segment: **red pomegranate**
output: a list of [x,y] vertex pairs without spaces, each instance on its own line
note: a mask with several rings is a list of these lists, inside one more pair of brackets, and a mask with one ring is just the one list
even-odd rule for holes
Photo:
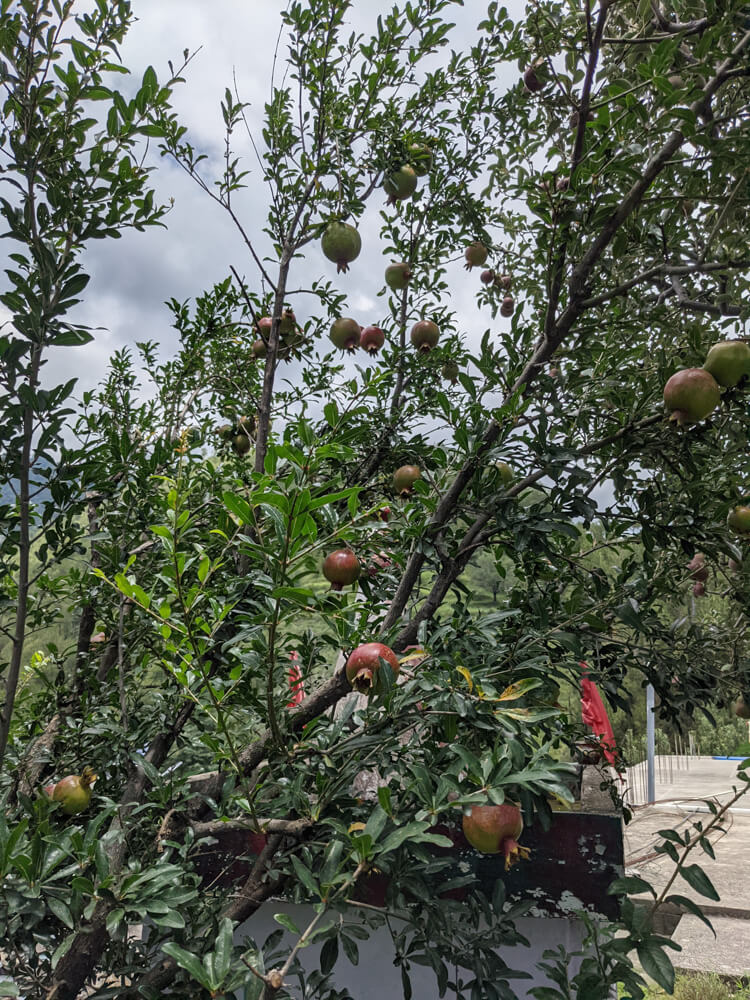
[[537,93],[544,89],[546,82],[546,74],[541,70],[544,65],[543,61],[538,61],[527,68],[523,75],[523,81],[525,89],[530,93]]
[[705,583],[709,575],[709,571],[705,564],[705,557],[703,553],[697,552],[688,564],[687,568],[690,572],[690,578],[696,582]]
[[698,581],[693,584],[692,592],[695,597],[701,597],[705,596],[706,589],[705,587],[705,583],[701,581]]
[[440,334],[439,328],[434,322],[427,320],[420,320],[412,326],[411,335],[411,340],[413,345],[421,352],[427,353],[435,347],[438,341]]
[[509,290],[511,286],[512,280],[511,275],[506,273],[501,275],[497,276],[496,281],[499,287],[503,288],[505,290]]
[[377,354],[382,347],[385,341],[385,334],[383,330],[375,326],[368,326],[362,331],[359,346],[369,354]]
[[349,264],[357,258],[361,250],[361,238],[356,228],[346,223],[336,221],[328,224],[322,236],[321,247],[324,254],[328,259],[336,263],[338,272],[347,272]]
[[385,282],[393,291],[399,291],[406,288],[413,274],[412,270],[406,262],[399,262],[387,266],[385,272]]
[[500,309],[501,316],[510,317],[514,311],[514,300],[512,296],[504,296]]
[[53,786],[46,786],[44,791],[48,794],[52,787],[51,798],[62,803],[62,810],[69,815],[75,815],[85,810],[89,806],[92,793],[92,786],[98,777],[89,766],[83,768],[82,775],[69,775],[60,780]]
[[486,285],[490,285],[494,283],[497,277],[494,271],[489,269],[483,271],[480,275],[480,279],[482,283]]
[[727,523],[730,528],[738,534],[745,534],[750,533],[750,506],[742,505],[737,505],[729,511],[727,518]]
[[720,389],[712,375],[703,368],[694,368],[678,371],[668,380],[663,391],[664,401],[671,412],[670,419],[681,426],[702,420],[710,414],[718,404],[720,399]]
[[330,553],[323,562],[323,573],[325,577],[331,584],[331,589],[335,591],[341,591],[343,587],[354,583],[360,576],[361,568],[359,560],[351,549],[345,548]]
[[470,271],[474,266],[478,267],[484,265],[487,259],[489,252],[487,248],[480,242],[474,242],[467,247],[464,252],[465,262],[465,268]]
[[384,506],[375,512],[375,517],[379,520],[385,523],[389,521],[391,513],[391,508],[388,506]]
[[392,204],[397,201],[408,200],[417,188],[417,174],[412,166],[405,164],[386,176],[383,183],[383,188],[389,196],[387,204]]
[[354,689],[363,694],[368,694],[376,686],[382,658],[389,664],[395,677],[399,672],[399,662],[393,651],[384,644],[373,642],[360,645],[352,651],[346,662],[346,677]]
[[352,353],[356,350],[360,342],[362,328],[353,318],[339,318],[332,324],[329,336],[334,345],[342,350]]
[[397,469],[393,475],[393,482],[395,490],[400,496],[405,497],[411,493],[414,483],[421,478],[421,471],[419,467],[410,465],[406,465]]
[[263,316],[258,321],[255,327],[256,332],[266,341],[271,337],[272,318],[269,316]]
[[463,831],[466,838],[473,847],[481,853],[494,854],[502,853],[505,857],[505,865],[506,871],[521,859],[529,859],[529,850],[517,842],[523,830],[523,820],[519,806],[511,802],[501,805],[473,806],[463,817]]

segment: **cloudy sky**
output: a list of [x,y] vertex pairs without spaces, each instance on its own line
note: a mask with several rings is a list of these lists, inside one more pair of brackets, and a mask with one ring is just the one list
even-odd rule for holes
[[[167,353],[175,340],[165,299],[187,300],[228,275],[230,262],[251,279],[254,270],[245,248],[226,214],[191,182],[180,168],[166,160],[160,160],[155,185],[161,200],[175,199],[165,230],[155,228],[145,233],[127,233],[122,239],[94,243],[84,259],[92,279],[76,319],[101,329],[94,343],[83,348],[59,350],[47,370],[47,379],[80,378],[80,389],[92,386],[104,373],[109,355],[121,345],[147,339],[160,341]],[[132,0],[137,21],[122,47],[123,60],[137,81],[150,63],[162,81],[168,77],[167,59],[179,66],[184,49],[200,50],[186,71],[186,82],[176,90],[173,100],[193,144],[213,158],[221,156],[223,136],[219,102],[235,74],[241,98],[249,103],[248,117],[258,135],[263,106],[269,95],[272,64],[284,2],[278,0]],[[367,240],[364,251],[345,279],[349,311],[363,323],[374,322],[383,308],[375,296],[382,283],[382,253]],[[488,312],[478,324],[473,284],[464,280],[465,274],[457,263],[452,305],[476,331],[477,341],[491,320]],[[486,0],[466,0],[463,8],[455,7],[456,47],[473,39],[474,28],[486,9]],[[250,179],[243,221],[260,239],[266,201],[265,190]],[[377,15],[392,9],[389,0],[364,0],[353,5],[352,26],[367,32]],[[335,269],[312,247],[297,276],[303,280],[306,271],[335,279]],[[517,80],[509,67],[509,85]],[[372,218],[372,232],[376,234],[377,217]]]

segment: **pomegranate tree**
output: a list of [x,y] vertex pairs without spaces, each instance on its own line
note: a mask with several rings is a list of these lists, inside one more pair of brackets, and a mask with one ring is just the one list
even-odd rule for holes
[[465,268],[470,271],[474,267],[483,266],[487,260],[489,252],[487,248],[480,242],[474,242],[467,247],[464,252],[465,262]]
[[408,200],[416,190],[418,178],[413,166],[405,164],[386,176],[383,183],[383,188],[389,196],[387,204],[392,204],[397,201]]
[[400,496],[405,497],[409,495],[412,491],[414,483],[421,478],[421,471],[419,467],[410,465],[404,465],[396,470],[393,475],[393,482],[395,490]]
[[362,330],[359,346],[368,353],[372,355],[377,354],[382,347],[385,341],[385,333],[381,328],[374,326],[369,326]]
[[668,380],[663,391],[664,401],[671,412],[670,419],[677,422],[680,426],[700,421],[709,415],[720,402],[720,389],[713,376],[703,368],[693,368],[679,371]]
[[711,346],[703,366],[714,378],[719,385],[727,387],[735,387],[744,376],[750,375],[750,347],[745,341],[723,341]]
[[331,584],[331,589],[335,591],[341,591],[343,587],[353,584],[359,578],[361,570],[360,562],[354,552],[348,548],[343,548],[330,553],[323,562],[323,573],[325,577]]
[[68,775],[53,785],[45,787],[45,791],[53,800],[61,803],[63,811],[68,815],[75,815],[84,811],[88,808],[92,794],[92,786],[98,777],[89,766],[83,768],[82,775]]
[[479,852],[489,854],[503,854],[505,858],[506,871],[521,859],[529,859],[529,850],[517,843],[523,830],[523,820],[519,806],[511,802],[501,805],[472,806],[463,817],[463,832],[469,843]]
[[434,322],[427,320],[420,320],[412,326],[411,335],[411,339],[412,343],[420,352],[427,353],[435,347],[438,341],[440,334],[439,328]]
[[377,685],[378,677],[382,661],[387,662],[393,671],[394,676],[398,676],[399,670],[399,662],[394,652],[387,646],[381,643],[371,642],[359,646],[353,650],[346,662],[346,675],[351,686],[361,694],[369,694]]
[[362,328],[353,318],[339,318],[332,324],[329,336],[334,345],[342,350],[352,353],[356,350],[360,343]]
[[325,256],[330,260],[337,264],[337,272],[344,272],[348,271],[348,265],[358,257],[361,250],[361,238],[356,228],[349,224],[337,221],[329,223],[322,236],[321,247]]

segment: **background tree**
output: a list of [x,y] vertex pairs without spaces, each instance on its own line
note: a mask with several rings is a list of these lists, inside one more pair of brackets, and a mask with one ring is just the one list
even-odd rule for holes
[[[410,961],[432,964],[441,990],[514,998],[513,976],[491,947],[518,940],[499,884],[493,912],[477,893],[468,905],[430,899],[449,862],[432,853],[472,804],[513,800],[548,823],[551,801],[570,799],[562,756],[579,732],[557,701],[587,660],[614,704],[626,703],[625,676],[638,672],[656,686],[666,719],[748,688],[744,642],[747,570],[726,577],[737,615],[706,630],[676,624],[665,611],[697,548],[718,572],[742,550],[726,527],[727,510],[743,498],[748,464],[745,384],[726,390],[710,418],[684,430],[667,424],[661,388],[677,367],[701,365],[711,343],[743,328],[748,263],[737,221],[747,209],[747,24],[740,4],[671,13],[621,2],[590,11],[543,3],[517,24],[493,2],[466,52],[451,47],[451,0],[424,0],[381,14],[370,37],[350,33],[344,0],[293,1],[282,16],[289,73],[273,88],[262,136],[247,136],[241,97],[225,92],[225,170],[212,179],[150,70],[131,102],[101,82],[132,15],[128,3],[106,4],[70,23],[73,6],[28,0],[3,7],[6,176],[13,184],[2,211],[18,249],[4,301],[14,319],[3,339],[3,418],[7,484],[19,497],[5,506],[3,629],[12,641],[4,709],[9,817],[0,828],[5,896],[0,904],[3,950],[23,994],[74,998],[94,976],[114,977],[118,996],[218,995],[241,986],[269,1000],[297,976],[303,993],[329,995],[338,948],[355,957],[361,929],[345,907],[374,867],[390,877],[390,903],[416,919],[396,941],[407,993]],[[160,220],[132,145],[150,136],[224,209],[247,246],[247,260],[192,303],[171,302],[180,349],[164,360],[148,342],[116,356],[104,385],[66,413],[72,386],[42,391],[38,385],[43,350],[89,336],[63,318],[86,283],[75,257],[87,240]],[[326,338],[333,321],[348,317],[349,272],[300,290],[293,279],[298,258],[352,260],[353,246],[330,247],[331,227],[378,217],[383,260],[414,272],[406,287],[385,289],[381,315],[356,318],[386,332],[381,354],[340,361]],[[290,954],[276,954],[277,941],[232,943],[232,930],[278,892],[317,902],[318,914]],[[492,322],[478,344],[455,326],[446,277],[474,242],[489,250],[477,305]],[[249,874],[237,890],[199,888],[198,855],[220,831],[256,834]],[[69,605],[81,614],[75,648],[52,650],[14,715],[25,637]],[[352,701],[341,654],[375,640],[403,655],[399,681],[384,667],[371,697]],[[89,810],[68,819],[36,789],[88,764],[100,776]],[[260,255],[255,224],[241,213],[248,149],[267,186],[273,259]],[[613,927],[602,933],[590,981],[602,996],[617,978],[642,995]],[[626,905],[623,926],[646,969],[668,984],[672,968],[659,940]],[[356,588],[328,591],[319,569],[325,554],[350,546],[363,568]],[[479,555],[504,584],[490,609],[473,600],[463,573]],[[314,935],[325,942],[320,972],[306,979],[296,953]],[[437,348],[415,351],[409,333],[423,319],[440,329]],[[308,697],[290,709],[289,662],[296,650]],[[415,464],[423,474],[403,497],[394,496],[393,472]],[[519,65],[519,85],[501,93],[496,68],[507,61]],[[32,470],[38,465],[51,501],[34,504]],[[145,940],[128,939],[127,926],[149,919]],[[602,565],[596,554],[612,545],[620,558]],[[685,878],[703,884],[672,846]],[[30,579],[32,549],[41,569]]]

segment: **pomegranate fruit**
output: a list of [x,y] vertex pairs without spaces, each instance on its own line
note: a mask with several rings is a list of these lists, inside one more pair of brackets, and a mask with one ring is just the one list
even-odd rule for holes
[[725,341],[715,344],[710,348],[703,367],[711,374],[719,385],[727,387],[735,387],[744,376],[750,375],[750,346],[743,341]]
[[263,316],[258,321],[255,327],[256,332],[266,341],[271,337],[272,318],[269,316]]
[[347,272],[349,264],[357,258],[361,250],[361,238],[355,227],[343,222],[338,221],[329,223],[324,232],[321,241],[321,248],[326,257],[337,264],[337,272]]
[[442,366],[441,370],[441,374],[444,379],[454,385],[458,382],[459,366],[454,360],[446,360]]
[[240,432],[250,435],[255,434],[256,424],[256,420],[254,416],[242,416],[238,418],[237,426]]
[[251,353],[255,359],[266,357],[268,352],[267,342],[262,339],[256,339],[251,346]]
[[523,75],[523,83],[527,92],[532,93],[537,93],[543,90],[546,83],[546,75],[542,72],[543,62],[536,62],[526,69]]
[[512,296],[504,296],[500,309],[501,316],[510,317],[514,311],[514,300]]
[[561,193],[568,190],[570,181],[568,176],[563,176],[558,178],[555,185],[557,192]]
[[496,277],[496,282],[499,286],[505,290],[509,290],[511,286],[512,279],[510,274],[503,274]]
[[45,790],[49,795],[49,789],[52,788],[51,798],[61,803],[63,811],[68,815],[75,815],[87,809],[90,803],[93,783],[97,780],[97,776],[90,767],[84,767],[82,775],[69,775],[60,780],[53,786],[46,786]]
[[417,177],[421,177],[425,176],[431,171],[433,155],[431,150],[426,144],[413,143],[408,146],[408,152],[411,166]]
[[332,325],[329,336],[334,345],[340,349],[351,353],[356,350],[360,343],[362,328],[353,318],[338,318]]
[[232,440],[232,450],[239,456],[245,456],[251,450],[251,442],[248,436],[244,433],[240,433],[235,435]]
[[394,676],[398,676],[399,670],[399,662],[393,651],[384,644],[373,642],[360,645],[352,651],[346,662],[346,675],[351,686],[361,694],[368,694],[376,686],[382,660],[386,661],[392,669]]
[[411,197],[416,189],[418,179],[414,167],[405,164],[386,176],[383,183],[383,188],[389,196],[388,205],[398,201],[406,200]]
[[733,705],[733,709],[736,716],[746,720],[750,719],[750,705],[743,695],[740,695]]
[[502,483],[506,486],[510,485],[514,478],[512,469],[508,463],[504,461],[497,461],[495,464],[500,476]]
[[701,581],[698,581],[693,584],[692,592],[695,597],[701,597],[705,596],[706,589],[705,587],[705,583]]
[[374,517],[379,520],[385,523],[389,521],[391,513],[391,509],[389,506],[385,506],[374,512]]
[[728,512],[727,521],[729,527],[738,534],[745,534],[750,533],[750,506],[742,505],[737,505]]
[[434,322],[427,320],[420,320],[412,326],[411,335],[411,340],[413,345],[421,352],[427,353],[435,347],[438,341],[440,334],[439,328]]
[[701,367],[678,371],[668,380],[663,391],[664,400],[671,413],[670,420],[674,420],[681,426],[702,420],[710,414],[718,404],[720,399],[720,389],[712,375]]
[[385,334],[383,330],[375,326],[369,326],[362,330],[359,347],[370,354],[377,354],[381,347],[382,348],[385,341]]
[[232,425],[228,424],[222,424],[217,430],[219,437],[224,441],[230,441],[234,433],[234,429]]
[[331,584],[331,589],[335,591],[341,591],[343,587],[353,584],[359,578],[361,570],[360,562],[352,549],[344,548],[330,553],[323,562],[323,575]]
[[290,309],[285,309],[282,313],[279,324],[279,333],[282,338],[285,338],[291,334],[296,328],[296,318],[294,312]]
[[506,871],[521,859],[528,859],[530,851],[517,843],[523,829],[523,820],[519,806],[512,803],[500,805],[473,806],[463,817],[463,832],[469,843],[479,852],[489,854],[503,854],[505,858]]
[[412,270],[406,262],[398,262],[388,266],[385,271],[385,282],[393,291],[399,291],[406,288],[413,274]]
[[487,248],[480,242],[474,242],[467,247],[464,252],[465,262],[465,268],[470,271],[474,266],[478,267],[484,265],[487,259],[489,252]]
[[480,275],[480,279],[482,283],[486,285],[490,285],[494,283],[496,279],[496,275],[494,271],[489,269],[483,271]]
[[690,570],[690,578],[695,581],[703,583],[708,579],[709,571],[705,564],[705,557],[703,553],[697,552],[688,564],[688,570]]
[[421,471],[419,467],[410,465],[404,465],[396,470],[393,475],[393,482],[395,490],[400,496],[405,497],[411,493],[414,483],[421,478]]

